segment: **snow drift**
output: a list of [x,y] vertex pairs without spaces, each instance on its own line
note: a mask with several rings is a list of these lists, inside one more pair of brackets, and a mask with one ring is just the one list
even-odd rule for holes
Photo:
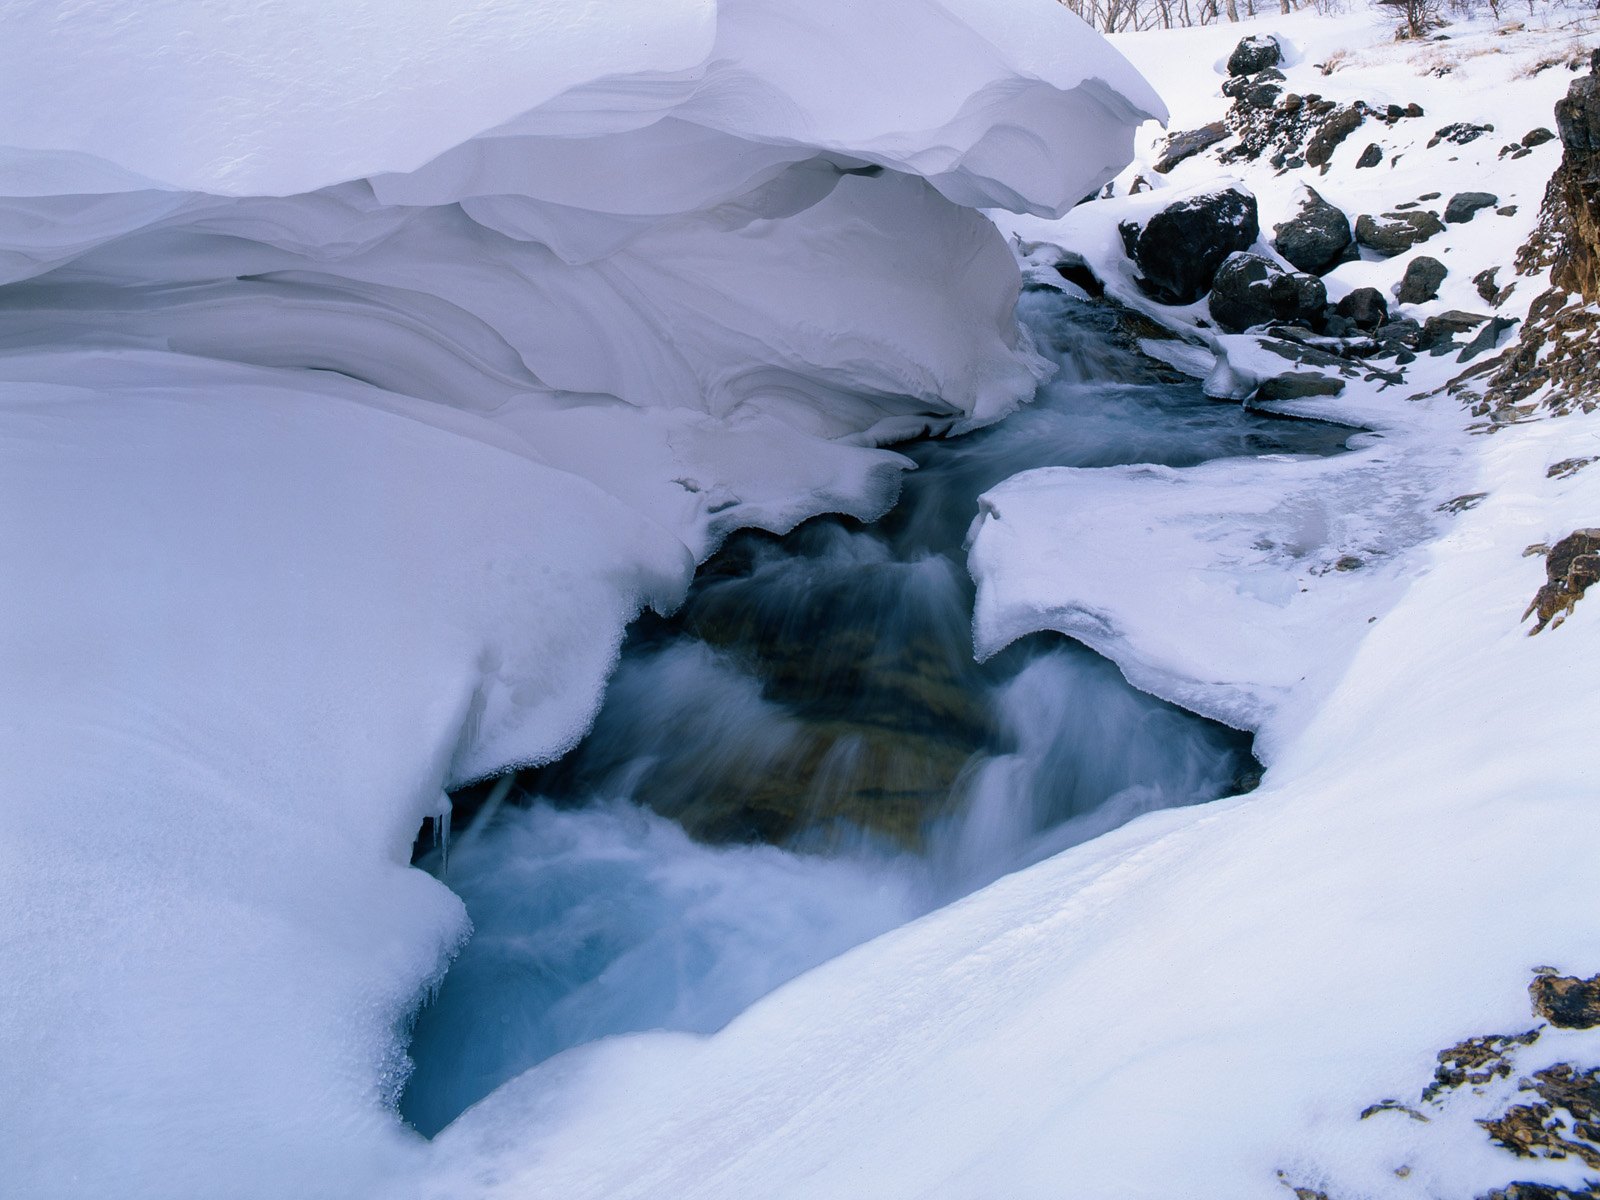
[[1125,165],[1135,126],[1161,104],[1128,64],[1055,4],[914,0],[788,6],[771,0],[483,0],[465,5],[290,2],[229,12],[197,1],[10,6],[0,63],[0,595],[0,771],[8,836],[0,846],[0,1111],[8,1185],[27,1196],[340,1196],[392,1189],[423,1149],[391,1111],[404,1068],[402,1024],[465,931],[456,898],[407,864],[411,837],[449,784],[567,748],[589,722],[624,626],[641,604],[671,607],[696,560],[734,526],[786,527],[814,511],[881,512],[905,462],[875,446],[896,435],[992,421],[1030,394],[1042,368],[1014,324],[1017,268],[978,205],[1057,215]]

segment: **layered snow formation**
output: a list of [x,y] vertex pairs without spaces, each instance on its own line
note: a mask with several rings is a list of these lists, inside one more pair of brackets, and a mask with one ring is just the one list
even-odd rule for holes
[[733,526],[783,528],[818,510],[873,515],[890,503],[904,459],[875,447],[895,435],[992,421],[1031,394],[1042,368],[1013,321],[1019,272],[979,205],[1057,215],[1127,163],[1135,126],[1161,104],[1120,56],[1049,1],[577,0],[241,5],[103,2],[8,5],[0,61],[0,719],[5,838],[0,840],[0,1160],[11,1195],[349,1197],[393,1191],[424,1151],[391,1110],[404,1070],[403,1023],[466,930],[457,899],[407,863],[412,837],[450,784],[568,748],[589,722],[624,627],[641,605],[673,606],[696,560]]

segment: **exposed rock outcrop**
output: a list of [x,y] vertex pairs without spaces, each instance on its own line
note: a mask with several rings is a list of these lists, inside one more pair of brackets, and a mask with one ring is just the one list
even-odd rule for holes
[[1584,1029],[1600,1027],[1600,974],[1586,979],[1552,973],[1537,974],[1528,989],[1535,1013],[1559,1028]]
[[1593,309],[1600,296],[1600,80],[1595,73],[1600,64],[1600,50],[1591,56],[1590,73],[1573,81],[1566,96],[1555,106],[1556,124],[1564,158],[1547,186],[1537,228],[1516,257],[1517,274],[1530,277],[1549,269],[1552,287],[1533,301],[1518,341],[1501,359],[1484,392],[1475,396],[1467,385],[1457,390],[1474,403],[1473,412],[1497,425],[1525,419],[1541,408],[1556,415],[1577,409],[1588,412],[1600,405],[1600,318]]
[[[1590,586],[1600,581],[1600,527],[1576,530],[1550,547],[1546,562],[1547,582],[1539,589],[1522,618],[1535,617],[1535,623],[1528,633],[1531,637],[1548,627],[1553,629],[1561,625]],[[1575,1020],[1584,994],[1575,987],[1565,994],[1558,993],[1555,985],[1536,980],[1530,990],[1537,1006],[1542,998],[1552,1010]],[[1584,981],[1582,987],[1593,987],[1595,981]],[[1580,984],[1576,979],[1562,983]]]

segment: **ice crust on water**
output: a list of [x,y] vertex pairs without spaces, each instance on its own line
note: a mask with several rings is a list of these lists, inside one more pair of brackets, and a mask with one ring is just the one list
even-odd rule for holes
[[7,6],[0,57],[0,360],[0,752],[8,836],[0,846],[0,1111],[7,1185],[28,1196],[353,1196],[392,1189],[422,1151],[388,1107],[404,1070],[399,1026],[465,932],[455,897],[405,863],[411,837],[449,783],[563,751],[588,724],[624,625],[640,604],[673,605],[695,560],[736,524],[783,528],[819,509],[873,515],[890,502],[904,459],[873,447],[886,437],[995,419],[1030,394],[1042,368],[1013,323],[1018,272],[979,204],[1056,214],[1121,169],[1137,123],[1161,104],[1121,58],[1056,5],[921,0],[794,7],[769,0],[289,4],[227,10],[192,0]]

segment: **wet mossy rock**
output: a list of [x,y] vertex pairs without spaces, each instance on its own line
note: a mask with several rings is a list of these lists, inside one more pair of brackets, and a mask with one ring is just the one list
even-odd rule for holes
[[1227,64],[1228,74],[1232,77],[1248,76],[1280,65],[1283,60],[1282,47],[1273,35],[1254,35],[1242,39],[1230,54]]
[[1324,274],[1353,255],[1354,239],[1349,219],[1343,211],[1326,200],[1312,188],[1305,187],[1300,194],[1300,208],[1294,217],[1276,227],[1272,246],[1297,270],[1319,275]]
[[1238,333],[1252,327],[1276,322],[1301,323],[1319,321],[1326,304],[1326,290],[1320,279],[1311,274],[1286,272],[1273,261],[1249,252],[1236,252],[1228,257],[1216,273],[1208,304],[1213,319],[1227,332]]
[[1141,272],[1138,283],[1145,292],[1158,302],[1175,305],[1193,304],[1208,291],[1221,263],[1232,253],[1248,249],[1260,235],[1257,202],[1252,193],[1236,187],[1193,195],[1179,200],[1154,214],[1143,226],[1128,221],[1119,227],[1125,250]]
[[1435,213],[1426,210],[1390,211],[1379,215],[1360,215],[1355,224],[1356,241],[1386,257],[1392,257],[1404,253],[1420,243],[1444,231],[1445,226]]
[[1398,301],[1403,304],[1420,304],[1437,298],[1440,285],[1448,275],[1448,270],[1440,260],[1424,255],[1419,255],[1408,264],[1397,293]]

